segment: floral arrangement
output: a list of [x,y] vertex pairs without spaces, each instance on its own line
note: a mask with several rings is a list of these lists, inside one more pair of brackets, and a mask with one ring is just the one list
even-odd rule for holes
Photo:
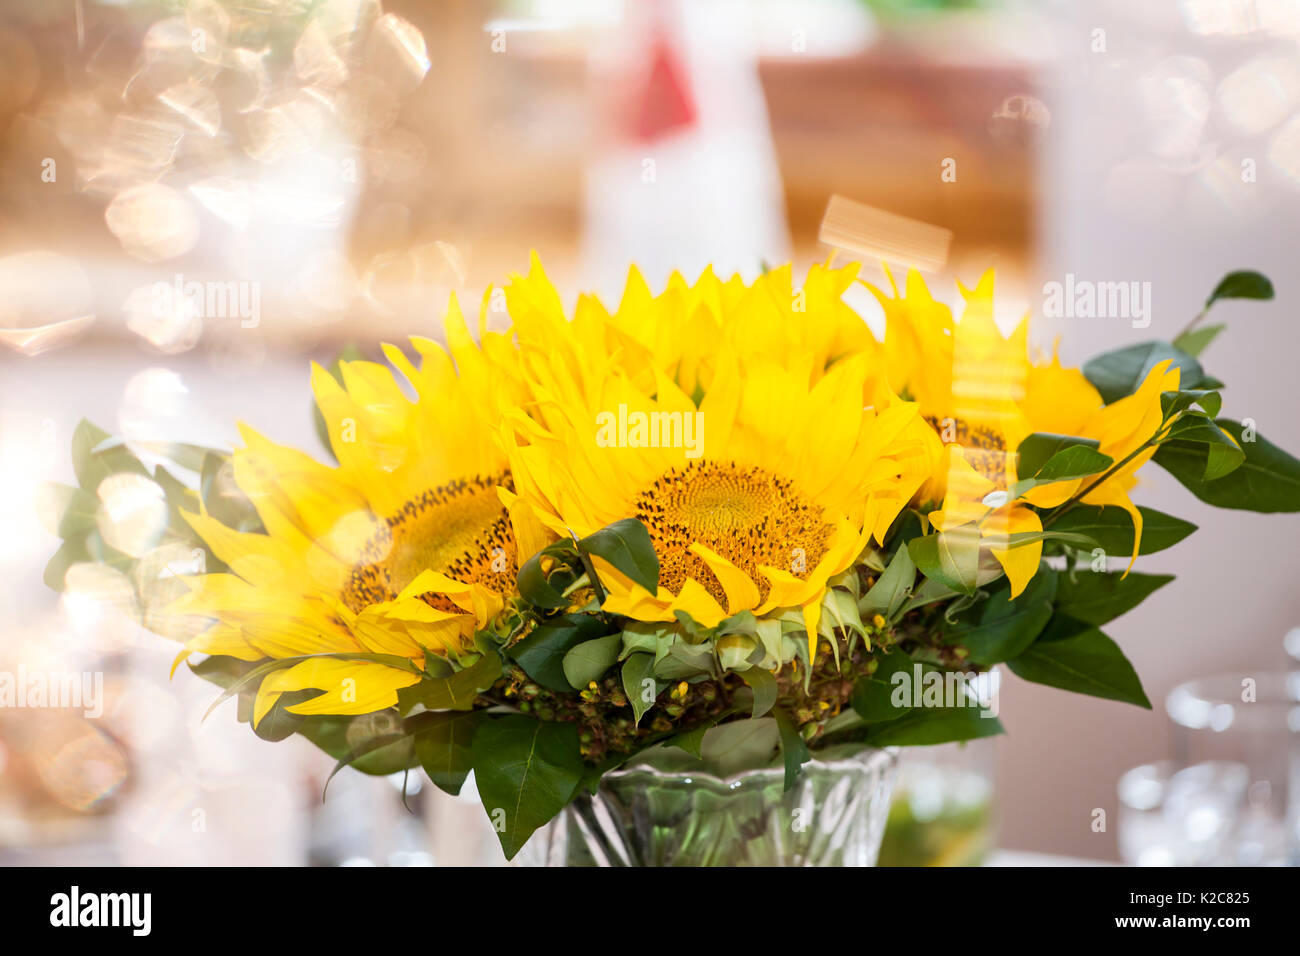
[[[1131,570],[1135,559],[1175,545],[1194,525],[1132,502],[1138,471],[1153,460],[1208,504],[1257,511],[1300,511],[1300,463],[1246,425],[1220,416],[1221,386],[1198,359],[1222,326],[1191,328],[1172,342],[1147,342],[1100,355],[1078,370],[1030,353],[1026,321],[1005,337],[994,320],[992,272],[966,290],[959,321],[911,271],[902,290],[870,287],[886,313],[883,341],[842,299],[860,269],[816,264],[797,287],[787,266],[750,283],[705,272],[693,285],[677,276],[656,296],[634,268],[616,311],[585,295],[570,316],[536,260],[503,291],[510,330],[488,330],[494,294],[485,295],[476,337],[453,298],[445,319],[445,345],[423,337],[382,349],[388,364],[354,359],[312,369],[311,383],[332,465],[242,428],[243,446],[231,452],[176,445],[151,469],[126,446],[84,421],[72,442],[78,487],[58,487],[63,545],[46,571],[50,586],[63,588],[76,564],[103,561],[131,579],[148,627],[185,643],[177,660],[239,700],[241,718],[268,741],[302,734],[346,766],[381,775],[422,767],[436,786],[457,794],[470,773],[507,856],[612,769],[663,760],[718,775],[774,766],[788,789],[822,755],[974,739],[1003,729],[971,678],[1001,664],[1025,680],[1150,708],[1135,670],[1101,628],[1171,579]],[[126,551],[102,534],[105,486],[124,474],[157,485],[170,510],[164,535]],[[1228,275],[1208,299],[1272,297],[1267,279],[1245,272]]]

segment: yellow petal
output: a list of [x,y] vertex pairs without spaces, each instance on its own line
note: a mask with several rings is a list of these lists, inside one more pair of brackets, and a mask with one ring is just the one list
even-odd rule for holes
[[760,603],[760,593],[758,587],[748,575],[729,561],[699,542],[695,542],[688,548],[691,552],[702,558],[721,583],[728,602],[727,613],[733,615],[744,609],[752,609]]
[[[1039,569],[1043,543],[1041,539],[1003,549],[991,548],[991,552],[1003,568],[1011,585],[1011,595],[1013,599],[1019,595]],[[1042,531],[1042,526],[1038,515],[1030,508],[1012,505],[989,518],[981,529],[983,534],[1002,541],[1014,534]]]

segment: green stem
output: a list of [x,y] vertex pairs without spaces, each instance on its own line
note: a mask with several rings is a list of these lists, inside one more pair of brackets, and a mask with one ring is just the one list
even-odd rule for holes
[[[1149,447],[1159,443],[1154,435],[1119,462],[1114,465],[1080,492],[1073,495],[1065,502],[1049,513],[1042,522],[1044,529],[1079,503],[1096,488],[1115,474]],[[1166,423],[1162,422],[1161,428],[1157,432],[1158,436],[1164,428]]]

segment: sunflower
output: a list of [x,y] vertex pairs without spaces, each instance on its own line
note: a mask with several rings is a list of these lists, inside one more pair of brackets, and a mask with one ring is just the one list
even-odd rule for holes
[[872,370],[880,369],[879,350],[867,324],[841,298],[859,276],[858,263],[838,268],[820,264],[811,265],[801,284],[795,285],[791,265],[771,269],[750,284],[737,275],[722,280],[708,267],[693,284],[674,272],[662,293],[654,294],[637,268],[632,266],[618,307],[611,312],[593,295],[579,295],[571,323],[535,252],[527,276],[514,276],[506,291],[510,314],[521,337],[537,342],[576,334],[575,358],[586,365],[595,353],[614,357],[629,379],[648,395],[654,392],[659,374],[669,377],[684,393],[697,399],[709,388],[722,353],[733,354],[745,369],[751,360],[781,365],[813,384],[840,358],[854,354],[873,355]]
[[422,679],[427,655],[455,660],[472,649],[473,634],[498,614],[514,585],[520,548],[529,554],[551,540],[527,512],[511,512],[502,497],[511,484],[506,457],[491,437],[500,406],[520,401],[515,373],[516,351],[506,336],[482,332],[482,349],[474,344],[454,298],[445,321],[448,348],[424,337],[410,340],[421,360],[418,369],[398,347],[384,345],[385,355],[414,391],[412,400],[387,365],[362,361],[340,363],[342,383],[314,364],[310,380],[338,465],[332,468],[241,426],[244,445],[232,454],[234,480],[256,509],[264,532],[235,531],[205,511],[185,517],[230,572],[186,577],[190,591],[168,607],[169,613],[207,616],[213,623],[182,651],[230,656],[245,661],[302,659],[269,672],[262,681],[253,708],[258,723],[284,693],[320,691],[285,708],[296,714],[360,714],[395,705],[398,690]]
[[830,351],[817,352],[812,363],[730,346],[721,335],[704,341],[699,357],[708,374],[681,380],[680,366],[657,359],[647,366],[624,361],[627,339],[611,328],[616,319],[589,310],[569,324],[537,270],[509,295],[531,399],[502,429],[517,493],[543,524],[559,535],[582,537],[630,516],[648,528],[660,565],[659,589],[653,594],[599,558],[593,559],[606,596],[604,609],[644,621],[673,621],[680,611],[708,628],[743,610],[762,615],[781,609],[800,609],[812,644],[829,580],[851,566],[873,537],[879,542],[924,479],[926,427],[915,405],[885,394],[873,407],[862,404],[877,366],[864,351],[829,363]]
[[[1149,460],[1155,448],[1139,451],[1162,425],[1161,392],[1178,388],[1179,372],[1166,361],[1154,367],[1134,394],[1107,405],[1079,369],[1063,367],[1054,351],[1049,362],[1030,361],[1027,315],[1007,337],[994,322],[992,269],[971,289],[959,285],[966,307],[955,324],[950,310],[933,299],[917,271],[909,271],[903,296],[886,268],[893,295],[869,285],[886,312],[885,348],[891,387],[917,400],[941,445],[931,445],[934,474],[918,495],[918,503],[943,502],[929,517],[938,531],[981,535],[1009,578],[1013,598],[1022,591],[1039,567],[1043,541],[1031,534],[1044,530],[1037,509],[1052,509],[1077,496],[1086,504],[1120,506],[1131,515],[1135,528],[1134,558],[1140,545],[1143,517],[1129,497],[1138,469]],[[1008,502],[1004,493],[1019,478],[1016,450],[1025,437],[1037,431],[1092,439],[1117,465],[1102,475],[1043,484]],[[1007,547],[1008,538],[1025,533],[1024,543]]]

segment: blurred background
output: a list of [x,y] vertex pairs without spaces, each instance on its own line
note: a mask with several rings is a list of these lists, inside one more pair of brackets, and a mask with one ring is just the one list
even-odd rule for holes
[[[0,0],[0,672],[101,673],[103,710],[0,707],[0,863],[499,863],[481,808],[410,784],[406,811],[397,782],[343,771],[319,799],[332,762],[301,739],[264,743],[235,721],[233,700],[202,722],[215,691],[184,671],[167,681],[175,645],[142,629],[131,585],[109,567],[58,567],[62,596],[45,585],[57,538],[42,524],[42,482],[71,480],[68,447],[83,415],[140,450],[164,440],[228,447],[243,420],[277,440],[318,449],[306,387],[309,363],[411,334],[437,335],[449,292],[472,304],[538,253],[570,302],[581,289],[616,297],[632,260],[659,286],[675,268],[693,277],[707,264],[753,277],[768,263],[825,259],[818,228],[832,194],[952,230],[951,252],[930,286],[950,302],[988,266],[998,269],[998,317],[1008,326],[1032,311],[1035,339],[1074,365],[1103,349],[1178,333],[1225,271],[1253,267],[1274,279],[1277,300],[1216,305],[1230,328],[1207,355],[1233,418],[1251,417],[1277,445],[1300,447],[1293,390],[1300,175],[1300,0],[1177,0],[1020,3],[1004,0],[349,0]],[[1162,474],[1150,473],[1138,500],[1201,525],[1192,543],[1143,561],[1181,580],[1108,628],[1143,676],[1154,712],[1003,680],[1004,739],[953,754],[912,756],[885,857],[939,862],[1100,860],[1169,863],[1150,821],[1200,737],[1223,688],[1206,683],[1163,706],[1174,686],[1206,674],[1284,672],[1284,635],[1300,623],[1293,517],[1211,511]],[[1150,282],[1150,322],[1042,316],[1045,282]],[[135,492],[101,511],[99,532],[121,551],[148,553],[151,505]],[[1269,792],[1208,762],[1222,799],[1278,806],[1286,774]],[[1246,733],[1230,760],[1274,732],[1272,726]],[[850,302],[876,323],[874,301],[865,293]]]

